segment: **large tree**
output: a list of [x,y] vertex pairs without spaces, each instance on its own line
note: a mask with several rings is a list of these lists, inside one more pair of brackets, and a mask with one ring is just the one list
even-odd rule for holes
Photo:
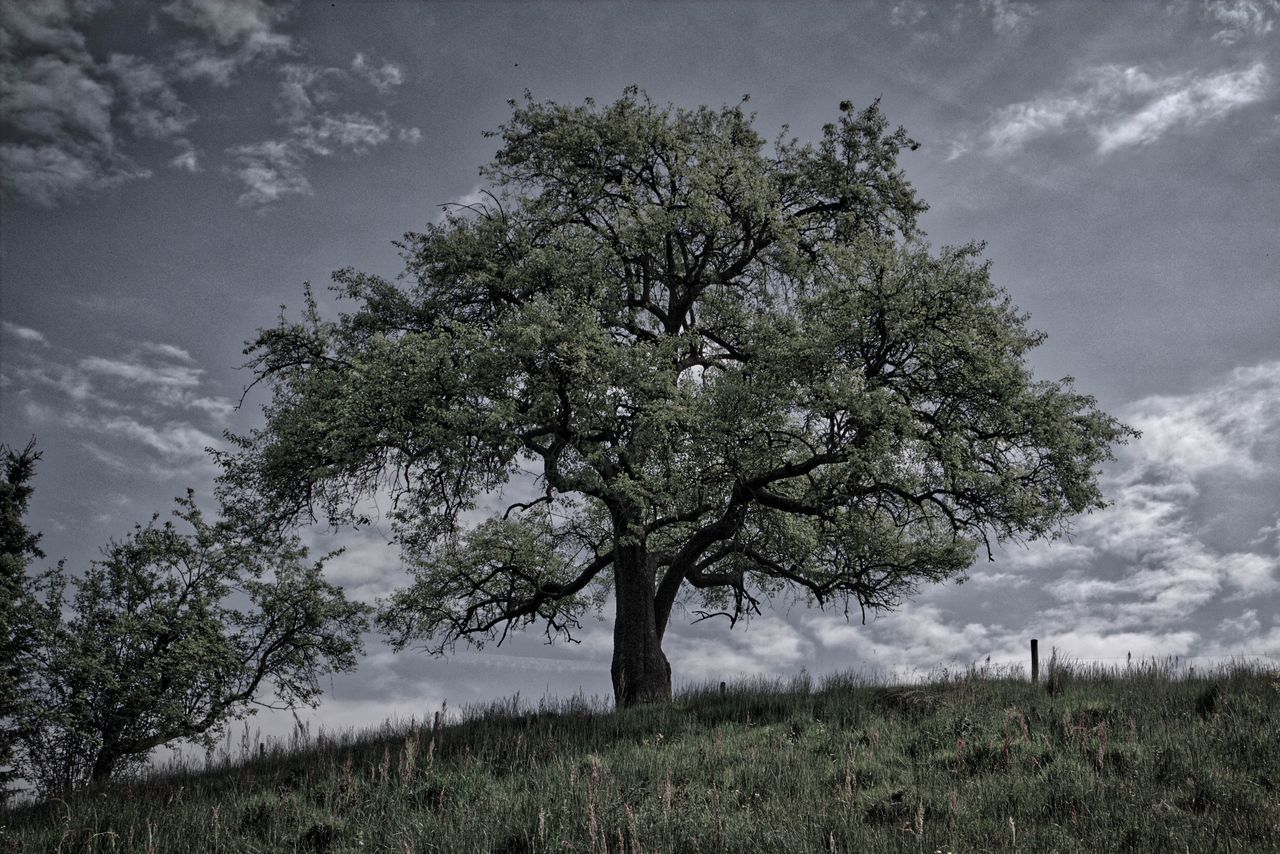
[[[1072,515],[1103,505],[1095,469],[1129,432],[1069,383],[1034,381],[1024,358],[1042,339],[991,280],[977,244],[930,250],[916,224],[923,205],[896,165],[901,149],[916,147],[901,128],[891,130],[876,104],[857,112],[847,102],[813,145],[781,137],[769,150],[742,108],[664,109],[633,88],[610,106],[515,102],[495,160],[484,169],[488,201],[449,209],[443,221],[399,242],[407,268],[398,283],[348,269],[335,273],[335,289],[356,308],[328,320],[309,291],[303,318],[262,330],[247,348],[257,380],[274,390],[263,428],[236,439],[239,449],[223,457],[225,494],[262,524],[362,523],[366,498],[389,493],[397,539],[415,580],[384,603],[379,620],[398,646],[421,641],[437,653],[541,621],[549,637],[571,634],[583,613],[615,600],[613,684],[620,705],[670,698],[671,673],[661,645],[675,604],[690,596],[697,614],[738,618],[788,589],[822,605],[890,608],[922,584],[963,574],[982,544],[1058,535]],[[494,503],[497,490],[530,472],[539,486],[535,500]]]
[[211,744],[228,723],[261,706],[288,708],[317,700],[321,675],[354,667],[367,623],[364,606],[347,601],[342,591],[322,578],[322,562],[311,562],[295,538],[260,540],[224,522],[207,522],[190,495],[177,501],[175,520],[139,526],[125,539],[110,543],[83,574],[70,575],[60,566],[37,577],[43,605],[25,618],[33,647],[26,659],[29,705],[20,732],[19,769],[45,795],[105,781],[118,771],[144,762],[153,748],[176,741]]

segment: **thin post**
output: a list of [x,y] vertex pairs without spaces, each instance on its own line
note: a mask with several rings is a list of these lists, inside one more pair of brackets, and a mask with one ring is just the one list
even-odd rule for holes
[[1031,664],[1031,680],[1038,683],[1039,675],[1038,639],[1033,638],[1030,642]]

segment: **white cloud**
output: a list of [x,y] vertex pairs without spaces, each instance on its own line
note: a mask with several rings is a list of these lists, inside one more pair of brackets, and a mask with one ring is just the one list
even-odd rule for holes
[[892,5],[890,13],[890,21],[894,26],[913,27],[921,22],[928,14],[928,7],[920,0],[901,0]]
[[186,149],[169,161],[169,165],[173,168],[192,173],[197,173],[204,170],[200,164],[199,154],[195,148],[191,147]]
[[[1094,557],[1086,564],[1045,564],[1046,589],[1058,604],[1041,613],[1042,620],[1086,645],[1081,639],[1128,631],[1194,640],[1188,626],[1200,625],[1206,609],[1236,602],[1275,609],[1280,594],[1280,555],[1268,546],[1267,527],[1248,545],[1225,548],[1214,543],[1200,498],[1216,481],[1254,482],[1261,491],[1280,496],[1277,448],[1280,444],[1280,361],[1236,369],[1205,390],[1184,395],[1148,397],[1131,404],[1119,415],[1145,434],[1123,450],[1103,480],[1103,490],[1114,504],[1079,521],[1075,543],[1093,549]],[[1213,513],[1233,514],[1246,511],[1249,497],[1233,498],[1234,490],[1215,498]],[[1184,654],[1190,647],[1176,645],[1166,652]]]
[[945,611],[934,605],[915,603],[872,623],[871,628],[837,619],[825,614],[814,614],[806,620],[807,627],[824,647],[845,650],[864,662],[881,662],[883,667],[896,668],[908,662],[931,664],[956,661],[971,661],[990,655],[1017,654],[1010,648],[1017,643],[1002,626],[974,622],[958,623]]
[[1270,79],[1265,66],[1259,62],[1245,69],[1172,83],[1162,88],[1162,94],[1133,113],[1116,118],[1094,132],[1101,153],[1108,153],[1120,148],[1154,142],[1172,128],[1180,125],[1193,127],[1218,118],[1230,110],[1263,99]]
[[1008,35],[1025,30],[1036,13],[1036,9],[1028,3],[1011,0],[981,0],[980,5],[982,12],[990,18],[994,32],[1000,35]]
[[916,30],[912,37],[934,42],[943,29],[955,33],[968,24],[988,25],[997,36],[1007,36],[1026,31],[1032,19],[1038,14],[1038,10],[1030,3],[1019,0],[979,0],[975,3],[944,4],[924,2],[920,0],[899,0],[890,6],[889,21],[893,26]]
[[1280,460],[1268,459],[1280,431],[1280,360],[1236,369],[1219,383],[1196,394],[1146,397],[1129,406],[1125,418],[1144,434],[1142,439],[1134,444],[1131,452],[1137,465],[1150,467],[1168,467],[1186,475],[1197,475],[1212,469],[1225,469],[1240,476],[1251,477],[1274,474],[1273,465]]
[[42,51],[58,53],[81,51],[84,46],[84,37],[72,27],[73,19],[82,11],[76,4],[59,0],[44,0],[40,2],[0,4],[0,25],[4,33],[0,46],[7,51],[13,48],[14,43],[27,44]]
[[236,409],[236,404],[227,398],[218,396],[212,397],[206,396],[188,398],[186,405],[191,408],[203,411],[219,421],[223,421],[231,415]]
[[1250,543],[1250,533],[1225,539],[1214,535],[1214,520],[1221,516],[1255,518],[1260,495],[1269,508],[1280,502],[1280,363],[1268,362],[1231,371],[1191,394],[1146,397],[1120,409],[1119,417],[1147,432],[1122,450],[1103,476],[1102,489],[1113,505],[1078,519],[1072,539],[1002,550],[993,564],[977,564],[963,587],[934,587],[896,611],[857,626],[817,614],[805,616],[804,627],[825,652],[860,666],[892,671],[981,660],[989,654],[996,663],[1024,661],[1027,638],[1040,637],[1042,651],[1053,645],[1071,658],[1123,665],[1124,656],[1215,656],[1266,650],[1271,635],[1258,614],[1280,613],[1280,544],[1268,514]]
[[52,344],[40,354],[19,353],[4,364],[4,376],[15,397],[31,399],[33,389],[54,389],[58,394],[40,393],[42,404],[25,406],[25,415],[36,423],[55,423],[72,431],[80,445],[98,462],[123,472],[142,473],[161,479],[210,473],[212,465],[204,448],[222,446],[219,434],[235,403],[208,390],[204,371],[185,349],[167,343],[141,342],[122,355],[73,357]]
[[1023,544],[1005,544],[998,553],[998,565],[1003,569],[1011,569],[1018,572],[1029,572],[1038,570],[1047,566],[1062,567],[1076,567],[1088,564],[1096,555],[1096,550],[1090,545],[1066,539],[1051,540],[1043,539]]
[[173,68],[175,73],[184,79],[203,79],[221,86],[229,85],[239,69],[257,60],[295,52],[297,45],[292,37],[277,30],[276,26],[291,15],[294,3],[267,3],[262,0],[176,0],[162,8],[172,19],[199,32],[206,41],[181,43],[173,51]]
[[228,150],[235,164],[231,171],[248,189],[236,200],[239,205],[249,207],[261,207],[289,195],[311,195],[312,187],[304,172],[304,156],[298,145],[291,140],[268,140],[259,143],[236,146]]
[[323,105],[334,101],[337,96],[336,88],[345,78],[345,73],[338,68],[324,68],[299,64],[288,64],[280,68],[281,80],[278,91],[276,106],[282,122],[287,123],[307,122]]
[[[283,65],[277,99],[277,113],[286,133],[282,137],[228,148],[235,165],[229,171],[247,187],[237,201],[242,206],[261,208],[290,195],[309,195],[313,191],[305,170],[310,158],[342,155],[361,156],[397,137],[401,142],[416,142],[421,138],[418,129],[398,126],[384,112],[368,113],[350,109],[338,110],[337,106],[354,98],[352,74],[339,68],[295,64]],[[379,92],[385,92],[399,77],[398,66],[388,63],[380,69],[371,69],[359,53],[352,67],[367,79],[373,74]]]
[[109,359],[95,356],[82,359],[79,364],[82,369],[90,373],[114,377],[132,384],[154,386],[165,388],[193,388],[200,384],[200,376],[205,372],[201,369],[182,365],[149,365],[136,360]]
[[94,422],[89,419],[81,420],[80,425],[92,430],[111,435],[119,436],[137,443],[157,453],[168,463],[181,463],[205,459],[205,448],[221,446],[220,440],[188,423],[181,421],[170,421],[158,425],[146,424],[128,416],[114,416]]
[[45,347],[49,347],[49,343],[44,334],[34,329],[14,324],[8,321],[0,321],[0,327],[6,333],[22,341],[27,342],[35,343]]
[[[1110,154],[1120,149],[1154,143],[1174,129],[1197,127],[1265,97],[1272,77],[1261,60],[1243,68],[1211,74],[1155,77],[1137,67],[1103,66],[1089,70],[1067,89],[998,109],[976,143],[989,154],[1000,156],[1016,153],[1035,140],[1083,130],[1093,136],[1100,154]],[[954,147],[953,158],[973,147],[973,141],[965,140]]]
[[169,64],[177,78],[188,81],[197,80],[204,80],[218,86],[227,87],[232,83],[234,75],[244,62],[242,58],[220,54],[216,49],[206,45],[184,44],[172,49]]
[[276,53],[290,51],[293,46],[292,38],[275,31],[275,24],[289,15],[291,3],[267,3],[262,0],[176,0],[164,7],[164,11],[177,20],[205,32],[218,44],[224,46],[244,46],[254,53]]
[[676,678],[693,682],[728,680],[792,672],[813,657],[813,643],[799,629],[780,617],[769,615],[755,618],[731,633],[724,631],[714,636],[700,636],[684,626],[674,626],[663,645]]
[[1119,664],[1131,654],[1134,660],[1153,657],[1161,660],[1174,656],[1185,656],[1197,651],[1201,638],[1197,632],[1187,630],[1163,632],[1113,631],[1098,629],[1080,631],[1067,629],[1053,632],[1050,650],[1041,650],[1043,668],[1054,647],[1068,660],[1092,661]]
[[368,62],[363,53],[357,53],[352,61],[351,68],[354,73],[368,82],[381,94],[385,95],[403,83],[405,77],[403,68],[396,63],[387,61],[376,67]]
[[139,346],[141,349],[171,360],[190,363],[195,361],[186,349],[169,344],[153,342],[142,342]]
[[1272,31],[1274,22],[1270,16],[1280,11],[1280,3],[1275,0],[1214,0],[1204,5],[1205,14],[1221,27],[1210,37],[1215,41],[1229,46],[1249,37],[1264,36]]
[[302,147],[314,154],[327,156],[344,149],[354,154],[365,154],[372,148],[389,140],[391,124],[384,113],[375,118],[358,113],[347,113],[339,116],[325,115],[317,117],[294,128],[295,138]]

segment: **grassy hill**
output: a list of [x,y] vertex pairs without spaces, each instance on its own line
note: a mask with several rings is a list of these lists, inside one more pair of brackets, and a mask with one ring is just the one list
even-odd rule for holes
[[1280,672],[1238,666],[1207,675],[1175,678],[1168,664],[1151,663],[1124,673],[1054,664],[1047,685],[973,671],[917,685],[878,685],[847,676],[812,685],[809,679],[687,690],[672,705],[613,712],[579,700],[529,709],[514,700],[469,712],[433,736],[431,726],[403,725],[336,737],[300,737],[262,752],[246,740],[242,757],[201,771],[172,771],[50,804],[17,808],[0,818],[0,851],[277,852],[523,852],[846,851],[869,852],[1280,851]]

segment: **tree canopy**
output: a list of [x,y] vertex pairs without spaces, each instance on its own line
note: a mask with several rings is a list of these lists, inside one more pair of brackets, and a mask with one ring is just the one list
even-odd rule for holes
[[29,604],[29,584],[27,568],[31,560],[45,558],[39,544],[42,535],[29,529],[25,519],[33,489],[31,482],[41,455],[33,438],[20,453],[0,444],[0,465],[3,469],[0,485],[0,783],[0,804],[9,795],[9,786],[16,777],[14,764],[19,740],[19,725],[29,704],[25,689],[28,677],[22,665],[31,641],[23,626],[23,614]]
[[71,576],[60,565],[33,580],[30,612],[22,620],[31,643],[22,660],[31,702],[22,717],[18,768],[42,794],[54,794],[106,780],[118,771],[144,762],[153,748],[178,740],[210,744],[230,721],[250,713],[255,706],[287,708],[316,701],[320,675],[354,668],[367,622],[364,606],[352,603],[322,576],[322,562],[310,562],[296,538],[283,537],[266,544],[222,522],[209,523],[189,495],[178,501],[174,516],[189,532],[168,520],[138,527],[122,541],[112,542],[84,573]]
[[[672,681],[661,643],[675,605],[686,600],[700,616],[726,615],[731,623],[788,590],[821,605],[889,609],[923,584],[958,576],[994,541],[1056,536],[1072,515],[1103,505],[1095,469],[1130,432],[1065,381],[1035,381],[1025,357],[1042,339],[991,278],[979,244],[932,249],[917,226],[924,206],[896,162],[915,143],[874,105],[857,111],[847,102],[813,145],[782,137],[768,147],[741,104],[720,109],[663,107],[633,88],[612,105],[514,102],[495,160],[483,169],[487,201],[449,208],[443,220],[399,242],[406,269],[398,282],[348,269],[335,273],[335,291],[355,308],[327,318],[309,292],[302,318],[261,330],[247,348],[256,380],[272,389],[265,427],[234,439],[239,447],[222,457],[224,495],[261,524],[362,524],[365,499],[389,494],[397,541],[415,580],[384,602],[378,619],[397,645],[421,643],[442,654],[460,639],[478,642],[539,622],[550,637],[571,636],[583,615],[615,601],[613,682],[620,704],[668,698]],[[494,498],[513,478],[536,477],[537,499],[511,503]]]

